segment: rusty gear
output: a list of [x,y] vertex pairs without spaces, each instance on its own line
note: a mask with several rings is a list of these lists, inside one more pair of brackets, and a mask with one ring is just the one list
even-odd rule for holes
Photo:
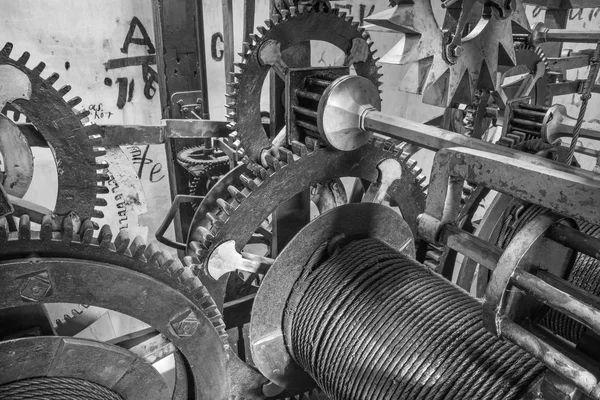
[[[140,237],[130,240],[127,231],[123,230],[114,238],[108,226],[102,227],[96,237],[90,220],[83,223],[79,234],[74,232],[67,216],[64,232],[52,232],[51,216],[46,216],[39,232],[31,232],[29,215],[23,215],[20,220],[18,232],[9,232],[5,219],[0,219],[0,259],[4,262],[0,272],[6,285],[0,292],[9,306],[14,303],[14,291],[19,298],[19,292],[12,283],[22,275],[30,276],[32,268],[39,270],[42,265],[46,266],[45,272],[54,278],[48,281],[54,288],[42,296],[38,296],[35,301],[82,303],[103,307],[126,313],[150,324],[175,312],[181,314],[187,307],[195,316],[194,321],[198,321],[198,335],[175,335],[161,323],[154,326],[173,343],[187,359],[190,370],[195,378],[196,398],[210,392],[214,394],[225,389],[222,377],[225,373],[227,338],[221,316],[209,294],[189,268],[154,244],[146,246]],[[153,293],[165,293],[172,305],[174,297],[178,297],[179,310],[161,309],[144,311],[136,303],[143,298],[132,301],[123,301],[123,292],[113,293],[104,281],[110,281],[105,274],[110,271],[110,275],[116,275],[130,284],[138,284]],[[74,286],[65,282],[78,282],[77,274],[86,275],[85,280]],[[36,262],[30,261],[29,254],[34,255]],[[95,290],[105,290],[101,296]],[[203,362],[194,359],[202,355]],[[205,362],[213,363],[208,369]],[[132,294],[143,292],[133,290]],[[61,277],[64,272],[68,278]]]
[[42,135],[52,149],[58,171],[58,192],[56,205],[53,211],[55,216],[63,217],[74,211],[83,220],[91,217],[102,218],[103,213],[94,206],[106,206],[106,201],[96,195],[108,193],[108,189],[101,184],[109,178],[104,172],[97,173],[97,170],[106,170],[107,163],[96,159],[107,154],[103,148],[93,146],[99,142],[100,136],[93,133],[90,126],[84,126],[81,120],[88,115],[87,111],[77,113],[72,109],[81,102],[81,98],[75,97],[67,101],[63,98],[72,88],[67,85],[57,90],[52,86],[60,77],[55,73],[44,79],[39,76],[46,66],[42,62],[32,69],[26,66],[30,54],[25,52],[17,61],[9,57],[13,47],[12,43],[6,43],[0,54],[0,66],[11,66],[25,74],[31,83],[31,94],[29,99],[19,98],[11,101],[10,105],[28,118]]
[[222,307],[228,273],[217,281],[211,277],[205,269],[208,258],[213,249],[225,241],[234,240],[238,251],[242,250],[266,218],[281,203],[294,195],[319,183],[339,177],[356,177],[377,183],[379,163],[390,158],[398,160],[403,173],[400,179],[396,180],[388,190],[392,202],[399,206],[404,218],[416,235],[416,219],[423,209],[425,202],[424,177],[414,161],[398,147],[388,141],[373,140],[370,144],[350,152],[336,152],[320,146],[320,142],[307,138],[308,145],[297,142],[293,143],[292,150],[280,149],[280,159],[274,160],[268,170],[251,161],[237,167],[221,179],[209,192],[199,207],[190,225],[187,254],[203,265],[199,275],[218,305]]

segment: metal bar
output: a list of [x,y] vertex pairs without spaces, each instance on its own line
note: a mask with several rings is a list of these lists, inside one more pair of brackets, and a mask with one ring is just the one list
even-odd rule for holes
[[179,206],[184,203],[188,203],[196,201],[200,201],[204,199],[204,196],[182,195],[176,195],[167,214],[165,218],[158,229],[155,234],[156,239],[161,243],[178,250],[186,250],[186,243],[171,240],[164,237],[164,234],[173,221],[179,210]]
[[589,327],[597,333],[600,333],[600,300],[591,294],[584,291],[579,288],[571,287],[563,280],[542,271],[540,271],[540,278],[521,269],[516,268],[511,278],[512,283],[537,299],[555,309],[568,315]]
[[561,352],[546,342],[540,339],[524,328],[504,317],[500,322],[500,329],[502,336],[512,341],[540,360],[553,371],[575,383],[584,393],[591,395],[596,399],[600,399],[600,388],[598,382],[598,378],[589,371],[578,364]]
[[249,35],[253,33],[254,29],[255,7],[255,0],[244,0],[244,9],[243,14],[244,12],[243,29],[243,41],[249,42]]
[[227,85],[226,89],[226,93],[231,93],[231,84],[233,83],[234,61],[234,37],[233,14],[232,0],[222,0],[223,20],[224,51],[224,57],[223,57],[225,73],[225,81]]
[[600,239],[587,235],[580,231],[562,224],[556,224],[549,229],[546,235],[549,238],[553,240],[577,251],[600,260]]
[[451,224],[445,224],[442,229],[439,241],[454,250],[492,271],[495,269],[503,252],[501,248],[490,243]]
[[293,110],[303,115],[304,115],[315,118],[316,120],[317,116],[317,112],[313,110],[303,107],[294,105],[292,108],[293,108]]
[[545,36],[546,41],[551,42],[562,42],[585,43],[596,43],[600,38],[600,30],[582,30],[552,29],[548,29],[548,30]]
[[203,18],[204,17],[202,0],[196,0],[196,35],[198,59],[198,64],[199,68],[198,72],[199,82],[199,89],[201,90],[202,108],[202,112],[201,119],[210,119],[208,90],[206,61],[205,42]]
[[227,122],[221,121],[197,120],[169,119],[163,121],[165,132],[165,137],[169,139],[189,139],[212,138],[226,138],[231,132],[229,128],[227,128]]

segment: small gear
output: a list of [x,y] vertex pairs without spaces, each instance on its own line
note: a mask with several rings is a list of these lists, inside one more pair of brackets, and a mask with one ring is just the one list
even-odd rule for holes
[[233,91],[229,94],[227,119],[231,121],[230,127],[233,131],[231,143],[239,143],[238,151],[243,151],[253,161],[259,161],[262,149],[270,148],[272,144],[262,125],[259,109],[263,83],[271,69],[270,65],[261,63],[259,52],[262,45],[268,42],[275,42],[279,44],[281,53],[299,43],[310,41],[321,41],[330,43],[343,50],[347,57],[347,63],[353,66],[357,74],[365,77],[378,86],[380,85],[380,73],[369,36],[359,25],[336,8],[327,11],[326,7],[316,8],[300,5],[296,7],[289,7],[289,13],[283,13],[283,20],[277,13],[277,18],[265,21],[266,27],[258,27],[259,35],[250,35],[252,43],[245,43],[241,56],[242,62],[234,64],[239,71],[234,74]]
[[28,98],[18,97],[8,103],[15,109],[26,116],[41,134],[52,149],[57,166],[58,178],[58,192],[56,205],[53,211],[55,217],[61,218],[74,211],[82,220],[93,217],[102,218],[103,214],[96,206],[106,206],[106,201],[96,195],[106,194],[109,190],[102,184],[109,179],[105,172],[108,163],[96,159],[106,154],[104,148],[94,146],[100,142],[101,137],[93,132],[93,126],[83,126],[82,121],[90,112],[77,113],[72,109],[81,102],[81,98],[75,97],[67,101],[62,98],[72,89],[67,85],[57,90],[52,85],[60,78],[56,72],[44,79],[39,76],[46,66],[40,62],[33,70],[26,66],[30,56],[26,51],[18,60],[10,59],[13,43],[6,43],[0,54],[0,67],[5,66],[14,68],[27,76],[31,86],[31,93]]

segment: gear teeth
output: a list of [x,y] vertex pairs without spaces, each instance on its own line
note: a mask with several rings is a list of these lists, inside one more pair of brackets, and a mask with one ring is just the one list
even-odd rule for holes
[[9,42],[7,42],[4,46],[0,52],[2,54],[8,56],[11,54],[13,48],[13,44]]
[[212,224],[213,230],[214,228],[218,229],[223,226],[224,222],[219,216],[211,212],[206,213],[206,215],[208,219]]
[[257,35],[252,33],[247,36],[252,40],[252,43],[253,45],[259,42],[260,42],[261,39],[262,38]]
[[76,106],[82,102],[82,99],[78,96],[75,97],[70,100],[66,102],[72,108]]
[[134,239],[129,248],[129,250],[131,254],[133,259],[140,259],[143,257],[145,249],[146,249],[146,245],[144,241],[141,237],[140,238],[139,236]]
[[339,13],[339,8],[332,8],[330,11],[330,13],[337,16]]
[[156,243],[152,242],[147,245],[143,254],[148,264],[153,266],[156,262],[156,255],[160,253],[160,249]]
[[70,216],[68,216],[63,219],[62,224],[62,241],[65,243],[70,243],[73,239],[74,233],[75,235],[75,230],[73,218]]
[[198,260],[198,262],[205,259],[207,255],[208,248],[199,242],[197,241],[191,241],[188,246]]
[[98,157],[105,156],[107,153],[106,148],[98,146],[94,146],[93,149],[94,152],[96,157]]
[[102,211],[94,209],[92,212],[92,218],[100,219],[104,218],[104,213]]
[[65,85],[59,89],[58,92],[61,96],[64,96],[70,92],[72,88],[70,85]]
[[90,115],[90,111],[89,110],[86,110],[82,111],[77,114],[76,115],[77,118],[81,120],[89,116]]
[[97,173],[97,181],[100,182],[105,182],[110,180],[110,177],[105,173]]
[[163,272],[164,271],[170,276],[172,276],[180,270],[183,266],[179,260],[180,259],[176,259],[172,258],[168,260],[162,265]]
[[83,221],[80,231],[80,239],[83,244],[90,244],[92,241],[94,234],[94,225],[91,219],[86,219],[88,220]]
[[231,185],[230,184],[227,188],[228,191],[231,196],[239,203],[240,203],[245,200],[246,196],[240,191],[238,189]]
[[264,24],[268,30],[272,29],[273,27],[273,21],[270,19],[268,19],[264,21]]
[[278,13],[273,13],[271,16],[271,20],[274,25],[276,25],[280,23],[281,21],[281,15],[277,14]]
[[115,251],[120,254],[124,254],[128,249],[130,242],[130,237],[128,231],[124,229],[123,229],[121,230],[120,230],[115,239],[114,243],[115,247]]
[[257,189],[258,186],[254,180],[246,175],[247,174],[241,174],[240,177],[240,179],[243,185],[248,189],[252,191],[256,189]]
[[245,68],[245,63],[241,62],[237,62],[233,64],[235,65],[234,66],[238,68],[239,68],[242,73]]
[[53,74],[49,76],[45,81],[51,85],[52,85],[59,79],[60,75],[57,73],[53,73]]
[[53,226],[53,222],[51,216],[49,215],[44,215],[42,219],[41,227],[40,232],[40,239],[43,241],[49,241],[53,239],[53,234],[52,230]]
[[352,17],[354,16],[345,16],[345,21],[348,23],[352,23],[354,18]]
[[101,247],[109,248],[112,244],[113,234],[109,225],[105,225],[103,226],[102,226],[98,234],[98,242]]
[[[270,175],[268,171],[262,166],[256,163],[252,162],[248,162],[247,165],[248,169],[252,171],[254,175],[264,180],[265,179]],[[248,188],[248,189],[253,190],[255,190],[249,187]]]
[[30,219],[29,215],[25,214],[20,217],[19,221],[18,232],[18,236],[19,240],[30,240],[31,238],[31,226]]
[[280,148],[279,151],[280,157],[283,162],[287,165],[293,164],[295,161],[293,152],[285,148]]
[[300,157],[306,156],[308,154],[308,150],[306,146],[306,145],[297,141],[293,141],[292,144],[292,152],[296,155]]
[[235,207],[234,207],[226,201],[224,199],[218,198],[217,201],[217,203],[221,209],[226,215],[230,216],[231,214],[235,209]]
[[236,104],[232,102],[233,103],[225,104],[225,108],[230,110],[234,110],[234,112],[237,108]]
[[44,62],[41,62],[31,71],[35,74],[40,75],[43,70],[45,69],[46,65]]
[[17,61],[21,64],[24,65],[28,62],[30,57],[30,53],[28,52],[24,52],[19,58]]
[[110,191],[108,187],[100,185],[95,187],[98,194],[109,194]]
[[282,9],[280,12],[281,16],[283,20],[287,20],[288,19],[290,14],[289,10],[285,9]]
[[109,165],[107,161],[103,160],[99,161],[97,161],[95,165],[96,169],[102,169],[102,170],[110,168],[109,167]]
[[[269,154],[265,154],[265,159],[266,161],[268,166],[275,172],[279,171],[282,167],[278,159],[273,156]],[[265,179],[265,177],[261,176],[262,179]]]

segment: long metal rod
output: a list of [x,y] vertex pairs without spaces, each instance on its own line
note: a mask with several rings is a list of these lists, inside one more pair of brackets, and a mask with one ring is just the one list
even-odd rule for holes
[[589,394],[595,399],[600,399],[600,389],[597,377],[589,371],[565,355],[550,344],[545,341],[540,339],[524,328],[504,317],[500,322],[500,329],[502,336],[512,341],[540,360],[553,371],[566,378],[574,382],[584,393]]
[[545,281],[525,271],[517,268],[514,272],[511,279],[513,284],[551,307],[572,317],[589,327],[596,333],[600,334],[600,311],[598,301],[594,301],[594,296],[582,291],[580,292],[568,287],[565,281],[552,276],[549,273],[544,275]]
[[[505,147],[481,140],[477,140],[463,135],[439,128],[427,125],[396,116],[391,116],[375,110],[369,110],[362,114],[362,122],[359,128],[366,132],[375,132],[387,137],[410,143],[429,150],[437,151],[445,148],[462,147],[481,151],[493,154],[506,156],[516,160],[530,162],[538,158],[527,153],[512,151]],[[583,178],[587,178],[597,181],[598,177],[596,173],[578,168],[576,173]],[[573,173],[572,167],[558,163],[554,163],[553,168],[559,171]]]
[[440,242],[470,259],[493,271],[496,267],[503,251],[500,247],[494,245],[455,226],[450,224],[444,225],[440,237]]
[[600,260],[600,239],[587,235],[580,231],[562,224],[555,224],[549,228],[546,234],[547,237],[555,241],[582,253]]
[[600,30],[582,30],[560,29],[549,29],[544,36],[545,41],[550,42],[563,42],[586,43],[596,43],[600,38]]

